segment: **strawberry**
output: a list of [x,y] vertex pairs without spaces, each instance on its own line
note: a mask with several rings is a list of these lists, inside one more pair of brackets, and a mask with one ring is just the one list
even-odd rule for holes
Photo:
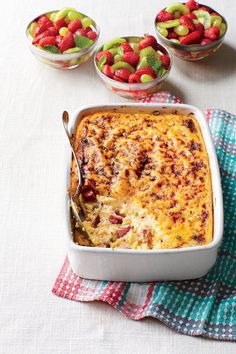
[[204,32],[204,25],[203,24],[199,22],[200,23],[195,24],[195,31],[196,29],[199,33],[200,37],[202,37]]
[[195,30],[195,26],[192,20],[193,19],[188,18],[190,17],[185,16],[181,16],[179,19],[180,24],[186,26],[190,31],[194,31]]
[[61,42],[59,46],[60,51],[63,52],[68,49],[73,48],[75,45],[74,41],[74,37],[72,33],[71,32],[67,32],[65,36],[63,37]]
[[163,10],[159,12],[156,17],[156,22],[164,22],[169,20],[173,20],[174,19],[174,15],[173,14],[166,11],[167,10]]
[[141,50],[149,46],[151,46],[153,49],[158,50],[158,45],[157,41],[155,37],[151,35],[148,35],[144,37],[145,38],[141,40],[138,45],[138,49]]
[[[47,25],[49,27],[54,26],[53,25],[53,24],[49,19],[47,16],[43,15],[44,16],[41,16],[37,22],[39,26],[43,25]],[[50,23],[50,26],[49,25]]]
[[98,61],[102,58],[101,57],[105,56],[106,57],[106,61],[105,64],[111,65],[113,62],[113,58],[111,53],[107,50],[105,51],[100,51],[96,56],[96,61]]
[[130,52],[134,51],[133,50],[129,43],[127,42],[123,43],[120,45],[120,47],[123,51],[123,53]]
[[70,21],[70,23],[68,25],[68,30],[74,33],[77,30],[81,28],[82,28],[82,24],[80,20],[78,19],[77,19]]
[[207,38],[203,38],[200,43],[202,46],[208,45],[213,42],[211,41],[213,40],[211,40]]
[[199,10],[205,11],[209,13],[210,13],[210,9],[208,7],[202,6],[203,7],[199,7]]
[[97,33],[94,31],[89,31],[86,35],[88,38],[94,41],[95,41],[97,37]]
[[94,30],[90,27],[87,27],[84,29],[86,34],[91,31],[92,31]]
[[37,36],[33,39],[32,44],[38,44],[41,39],[48,36],[56,36],[58,34],[58,30],[54,27],[49,27],[48,29]]
[[183,36],[179,37],[180,43],[184,45],[198,44],[200,41],[200,36],[199,32],[195,30],[191,33],[185,36]]
[[156,78],[156,72],[150,67],[143,67],[145,68],[141,68],[136,71],[135,74],[139,76],[140,77],[144,74],[146,74],[152,76],[154,78]]
[[105,64],[102,69],[103,70],[101,70],[103,74],[110,78],[113,78],[114,72],[114,71],[111,66],[110,66],[107,64]]
[[62,19],[58,19],[57,21],[54,21],[54,25],[59,31],[61,27],[67,27],[67,23],[65,22],[64,18],[60,18]]
[[135,74],[131,74],[129,77],[128,82],[131,83],[141,83],[140,76],[134,73]]
[[211,16],[219,16],[219,14],[215,12],[213,12],[212,11]]
[[119,82],[123,82],[124,84],[125,80],[124,80],[118,76],[114,75],[113,76],[112,78],[117,81]]
[[168,70],[168,69],[170,65],[170,57],[167,55],[162,55],[161,54],[160,59],[162,62],[165,69]]
[[194,11],[199,9],[199,4],[194,0],[190,0],[185,4],[189,9],[190,11]]
[[115,71],[115,76],[119,77],[120,78],[125,81],[128,81],[130,75],[132,74],[131,71],[125,68],[121,68],[123,69],[119,69]]
[[56,37],[54,36],[47,36],[43,38],[39,41],[39,45],[42,47],[46,46],[47,45],[55,45],[56,43]]
[[87,33],[85,29],[81,28],[75,31],[77,32],[73,33],[79,36],[86,36]]
[[213,41],[217,40],[218,39],[220,34],[220,30],[219,27],[215,26],[209,28],[204,31],[204,37],[209,39]]
[[185,15],[184,16],[188,17],[193,20],[193,19],[197,19],[197,16],[193,13],[189,13]]
[[178,37],[178,35],[173,31],[169,31],[168,35],[167,36],[168,39],[177,39]]
[[127,52],[125,53],[124,53],[122,58],[123,60],[124,61],[128,63],[134,67],[138,64],[140,57],[137,53],[133,52]]
[[56,39],[55,41],[57,46],[59,47],[63,38],[62,36],[58,35],[57,34]]

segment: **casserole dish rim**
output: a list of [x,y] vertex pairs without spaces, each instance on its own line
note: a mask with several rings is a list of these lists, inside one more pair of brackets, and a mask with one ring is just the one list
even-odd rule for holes
[[[203,245],[179,248],[158,249],[144,250],[113,248],[86,246],[79,245],[74,242],[71,231],[71,224],[69,200],[68,195],[66,199],[66,210],[69,233],[69,247],[75,250],[85,252],[98,252],[124,254],[138,255],[139,254],[172,254],[185,252],[208,251],[212,249],[218,248],[222,240],[223,232],[223,203],[222,192],[219,168],[217,157],[210,130],[208,123],[202,111],[195,106],[186,104],[158,103],[113,103],[107,104],[94,104],[82,106],[73,113],[69,125],[69,130],[71,134],[86,114],[88,110],[98,111],[109,110],[118,110],[132,107],[137,108],[137,112],[142,109],[149,111],[156,111],[165,109],[169,109],[175,111],[179,109],[186,109],[192,112],[199,125],[208,156],[211,176],[213,215],[213,236],[212,240],[209,244]],[[69,161],[68,176],[69,178],[71,159]],[[213,180],[213,173],[214,175],[214,183]]]

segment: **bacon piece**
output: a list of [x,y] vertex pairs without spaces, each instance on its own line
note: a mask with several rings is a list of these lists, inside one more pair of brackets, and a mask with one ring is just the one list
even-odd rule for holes
[[120,238],[127,234],[131,228],[131,226],[128,226],[122,229],[117,231],[117,238]]
[[183,125],[187,127],[192,133],[195,132],[196,132],[196,128],[194,123],[192,119],[188,119],[184,121]]
[[120,215],[111,214],[109,217],[109,221],[113,224],[122,224],[123,222],[123,217]]
[[204,241],[205,241],[205,237],[201,234],[197,235],[198,234],[194,234],[193,237],[194,240],[200,243]]
[[153,236],[151,230],[147,229],[149,230],[144,229],[143,232],[144,239],[147,243],[149,248],[151,249],[152,247],[152,238]]
[[100,217],[98,213],[97,216],[93,219],[91,223],[94,228],[98,227],[97,226],[100,222]]
[[82,188],[82,195],[85,201],[88,202],[96,202],[97,199],[96,198],[97,190],[96,192],[95,186],[92,181],[88,181],[90,180],[86,181]]

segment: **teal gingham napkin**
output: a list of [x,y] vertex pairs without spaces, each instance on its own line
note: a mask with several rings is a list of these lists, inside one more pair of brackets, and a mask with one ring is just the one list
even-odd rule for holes
[[[78,277],[71,268],[67,257],[51,292],[58,296],[77,301],[92,301],[99,300],[108,303],[131,319],[138,320],[149,315],[158,319],[174,330],[181,333],[194,336],[202,336],[215,339],[236,341],[236,216],[235,212],[236,208],[236,116],[219,109],[208,109],[204,112],[209,123],[219,162],[223,189],[224,209],[224,233],[223,240],[218,253],[216,264],[206,276],[193,280],[168,282],[134,283],[89,280]],[[166,92],[161,92],[139,101],[149,103],[180,103],[179,99]]]

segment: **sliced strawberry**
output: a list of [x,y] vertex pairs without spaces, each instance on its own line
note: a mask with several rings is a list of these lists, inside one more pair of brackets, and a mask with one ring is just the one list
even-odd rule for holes
[[158,45],[157,41],[155,37],[151,35],[147,35],[149,36],[145,36],[144,39],[141,40],[138,45],[138,49],[141,50],[149,46],[151,46],[153,49],[158,50]]
[[116,81],[121,82],[125,83],[124,82],[126,81],[121,78],[115,75],[114,74],[112,78]]
[[163,10],[159,12],[156,17],[156,22],[164,22],[169,20],[173,20],[174,19],[174,15],[173,14],[166,11],[167,10]]
[[113,58],[111,53],[107,50],[106,51],[102,51],[98,52],[98,54],[96,56],[96,61],[98,61],[102,58],[101,57],[105,56],[106,57],[106,61],[105,64],[111,65],[113,62]]
[[202,46],[208,45],[213,42],[211,41],[213,40],[211,40],[207,38],[203,38],[200,43]]
[[54,27],[49,27],[48,29],[37,36],[33,39],[32,44],[38,44],[41,39],[48,36],[56,36],[58,34],[58,30]]
[[[47,16],[43,15],[44,16],[41,16],[37,22],[39,26],[43,25],[47,25],[49,27],[54,26],[53,25],[53,24],[49,19]],[[49,25],[50,23],[50,26]]]
[[200,23],[195,24],[195,28],[199,33],[200,37],[202,37],[204,32],[204,25],[203,24],[199,22]]
[[198,9],[199,9],[199,4],[194,0],[190,0],[185,4],[189,9],[190,11],[194,11]]
[[76,31],[74,34],[80,36],[86,36],[87,33],[85,29],[81,28],[77,30]]
[[131,71],[125,68],[123,68],[121,69],[115,70],[115,76],[119,77],[120,78],[125,81],[128,81],[130,75],[132,74]]
[[124,53],[122,58],[123,60],[124,61],[128,63],[134,67],[136,67],[139,61],[140,57],[137,53],[133,52],[128,52]]
[[197,16],[193,13],[189,13],[185,15],[184,16],[188,17],[193,20],[193,19],[197,19]]
[[177,39],[178,37],[178,35],[173,31],[169,31],[168,35],[167,36],[168,39]]
[[84,29],[86,34],[91,31],[92,31],[94,30],[90,27],[87,27]]
[[156,78],[156,72],[150,67],[143,67],[145,68],[141,68],[136,71],[135,74],[139,76],[140,77],[144,74],[146,74],[152,76],[154,78]]
[[54,22],[54,26],[59,30],[61,29],[59,28],[66,27],[67,27],[67,23],[65,22],[64,18],[60,18],[62,19],[59,19],[55,21]]
[[209,13],[210,13],[210,9],[208,7],[204,6],[200,7],[199,6],[199,10],[205,11]]
[[73,34],[71,32],[67,32],[65,36],[63,37],[61,42],[59,46],[60,51],[63,52],[68,49],[75,47],[74,38]]
[[215,12],[213,12],[212,11],[211,16],[219,16],[219,14]]
[[204,33],[204,37],[210,39],[212,41],[214,41],[218,39],[220,34],[220,30],[219,27],[215,26],[211,27],[210,28],[205,30]]
[[122,229],[117,231],[117,238],[120,238],[127,234],[130,230],[131,228],[131,226],[128,226]]
[[170,65],[170,57],[167,55],[162,55],[161,54],[160,59],[162,62],[165,69],[168,70],[168,69]]
[[121,44],[120,47],[123,51],[123,53],[130,52],[134,51],[133,50],[129,43],[127,42],[125,42]]
[[62,36],[58,35],[56,37],[56,45],[59,47],[63,38]]
[[121,224],[123,223],[123,219],[120,215],[116,215],[112,214],[109,216],[109,221],[113,224]]
[[46,46],[47,45],[55,45],[56,43],[56,37],[54,36],[47,36],[43,38],[39,41],[39,45],[42,47]]
[[110,78],[113,78],[114,72],[114,71],[111,66],[110,66],[107,64],[105,64],[102,68],[102,70],[101,70],[103,74]]
[[201,39],[199,32],[197,31],[193,31],[193,32],[185,36],[179,37],[180,43],[184,45],[188,45],[201,43],[200,42],[200,37]]
[[181,16],[179,19],[180,24],[186,26],[190,31],[194,31],[195,30],[195,26],[192,20],[193,19],[188,18],[190,17],[185,16]]
[[136,74],[131,74],[129,77],[128,82],[131,83],[141,83],[140,77],[141,75],[140,76]]
[[72,20],[68,25],[68,30],[74,33],[77,30],[81,28],[82,28],[82,24],[80,20],[78,19],[74,19],[76,20]]
[[94,31],[90,31],[86,34],[87,38],[88,38],[94,41],[95,41],[97,37],[97,33]]

